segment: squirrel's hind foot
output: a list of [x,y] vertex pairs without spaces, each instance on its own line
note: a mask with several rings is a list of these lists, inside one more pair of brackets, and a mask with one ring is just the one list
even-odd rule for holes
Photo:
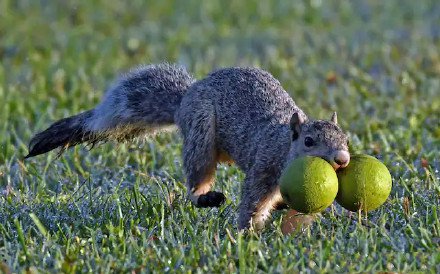
[[212,191],[210,191],[204,194],[203,194],[198,197],[196,206],[199,207],[218,207],[222,205],[225,202],[226,198],[224,194],[220,192]]

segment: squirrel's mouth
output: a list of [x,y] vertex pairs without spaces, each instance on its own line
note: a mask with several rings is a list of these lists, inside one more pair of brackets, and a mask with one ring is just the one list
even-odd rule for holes
[[334,169],[335,171],[339,169],[341,166],[337,164],[334,162],[332,163],[330,163]]
[[334,161],[330,161],[332,162],[328,162],[331,164],[335,171],[341,168],[345,168],[348,164],[348,162],[343,164],[339,164]]

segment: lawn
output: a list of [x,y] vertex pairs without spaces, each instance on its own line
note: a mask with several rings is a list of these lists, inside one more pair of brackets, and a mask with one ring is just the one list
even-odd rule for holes
[[[440,272],[440,2],[433,1],[275,1],[115,1],[1,0],[0,8],[0,272],[158,272],[258,273],[313,272]],[[59,156],[54,152],[23,161],[30,138],[56,120],[94,107],[115,77],[136,64],[163,62],[176,62],[185,66],[199,79],[217,67],[236,66],[256,66],[270,71],[291,94],[297,104],[313,118],[327,118],[337,109],[340,124],[350,134],[350,151],[374,155],[386,164],[394,179],[390,197],[382,207],[366,215],[351,214],[334,203],[311,227],[300,233],[284,236],[280,229],[285,211],[275,212],[263,232],[243,234],[237,232],[236,216],[243,173],[233,166],[219,166],[215,186],[227,195],[226,204],[217,209],[197,209],[186,199],[181,157],[181,140],[178,133],[164,133],[146,141],[119,145],[110,143],[89,150],[81,145]]]

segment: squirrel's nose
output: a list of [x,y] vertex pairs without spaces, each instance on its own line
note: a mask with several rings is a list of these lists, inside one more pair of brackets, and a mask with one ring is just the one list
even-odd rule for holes
[[346,167],[348,164],[350,160],[350,156],[348,152],[346,151],[339,151],[335,154],[334,159],[335,163],[336,163],[341,167]]

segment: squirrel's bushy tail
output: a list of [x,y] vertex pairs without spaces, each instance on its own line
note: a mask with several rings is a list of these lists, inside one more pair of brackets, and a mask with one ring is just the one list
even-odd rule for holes
[[124,141],[147,134],[151,134],[168,126],[174,124],[174,115],[179,106],[184,93],[196,80],[181,66],[167,64],[159,64],[140,67],[130,72],[115,82],[108,90],[101,103],[94,109],[57,121],[44,131],[37,134],[31,139],[29,146],[29,153],[26,158],[45,153],[56,148],[60,148],[61,152],[68,148],[84,142],[93,144],[109,140]]

